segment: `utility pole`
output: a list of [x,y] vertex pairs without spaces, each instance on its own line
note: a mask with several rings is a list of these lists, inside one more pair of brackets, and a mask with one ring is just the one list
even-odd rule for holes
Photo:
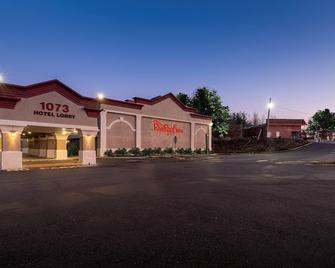
[[273,105],[271,97],[269,99],[268,106],[267,104],[268,108],[267,123],[266,133],[266,137],[269,138],[268,133],[269,133],[270,119],[270,112],[273,107]]

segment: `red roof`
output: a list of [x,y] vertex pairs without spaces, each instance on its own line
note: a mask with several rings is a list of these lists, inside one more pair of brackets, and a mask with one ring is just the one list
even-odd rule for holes
[[[298,125],[302,126],[303,125],[307,125],[304,119],[270,119],[270,125]],[[267,120],[266,121],[267,123]]]
[[133,102],[129,101],[123,101],[105,98],[104,100],[98,101],[94,98],[86,97],[81,95],[77,92],[57,79],[24,86],[5,83],[0,83],[0,108],[6,108],[13,109],[18,101],[22,98],[30,98],[42,94],[52,92],[56,92],[78,105],[83,106],[86,111],[92,114],[96,111],[95,114],[100,111],[98,107],[99,102],[106,104],[123,107],[137,109],[142,109],[143,105],[153,105],[169,98],[180,107],[183,111],[190,112],[191,117],[203,119],[210,119],[211,117],[196,113],[196,109],[187,106],[177,99],[174,94],[170,93],[162,96],[158,96],[151,99],[147,99],[138,97],[135,97]]
[[169,98],[170,99],[174,102],[183,110],[189,112],[196,113],[196,109],[187,106],[183,104],[180,100],[176,98],[174,94],[170,93],[167,94],[162,96],[158,96],[151,99],[147,99],[139,97],[134,97],[135,104],[136,103],[140,103],[148,105],[153,105],[158,103],[164,100]]

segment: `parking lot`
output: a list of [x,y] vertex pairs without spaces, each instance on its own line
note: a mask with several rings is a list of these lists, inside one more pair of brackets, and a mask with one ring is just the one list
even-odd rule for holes
[[190,159],[139,159],[119,160],[113,159],[99,160],[97,167],[57,169],[47,170],[33,169],[29,171],[0,172],[0,267],[90,267],[133,266],[148,267],[183,266],[202,266],[219,267],[264,266],[333,267],[335,263],[335,247],[334,243],[335,225],[335,166],[329,163],[335,159],[335,145],[315,144],[296,151],[272,154],[213,156]]

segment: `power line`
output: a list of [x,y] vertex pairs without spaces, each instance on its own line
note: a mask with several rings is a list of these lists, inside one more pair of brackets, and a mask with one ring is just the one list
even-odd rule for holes
[[282,106],[277,106],[278,109],[285,110],[297,113],[299,113],[311,116],[311,114],[309,113],[304,112],[288,108],[280,107]]

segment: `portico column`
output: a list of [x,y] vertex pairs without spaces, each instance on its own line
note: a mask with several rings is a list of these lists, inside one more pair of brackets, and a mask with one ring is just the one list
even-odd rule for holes
[[33,138],[33,147],[31,151],[31,155],[36,156],[40,155],[39,154],[39,141],[38,136],[37,138]]
[[100,146],[99,151],[98,153],[100,157],[104,156],[105,150],[106,152],[107,134],[107,112],[105,111],[101,111],[100,114],[100,123],[99,148]]
[[43,158],[47,156],[47,138],[45,137],[41,137],[37,138],[39,139],[39,152],[38,156]]
[[136,115],[136,147],[140,149],[141,149],[141,136],[142,138],[141,132],[141,128],[142,116],[140,115]]
[[22,163],[21,140],[21,134],[23,130],[23,127],[9,126],[0,126],[1,134],[1,140],[0,163],[0,169],[5,170],[22,169]]
[[67,159],[67,142],[68,134],[60,133],[55,133],[56,145],[55,155],[55,159],[59,160],[63,160]]
[[47,139],[47,145],[46,158],[56,158],[56,140],[54,136],[48,136]]
[[194,139],[195,141],[195,123],[193,122],[191,122],[191,140],[190,138],[191,142],[191,150],[193,151],[195,148]]
[[95,165],[96,163],[96,155],[95,142],[95,138],[97,134],[97,131],[89,131],[81,130],[80,145],[79,156],[79,160],[81,164],[86,165]]

